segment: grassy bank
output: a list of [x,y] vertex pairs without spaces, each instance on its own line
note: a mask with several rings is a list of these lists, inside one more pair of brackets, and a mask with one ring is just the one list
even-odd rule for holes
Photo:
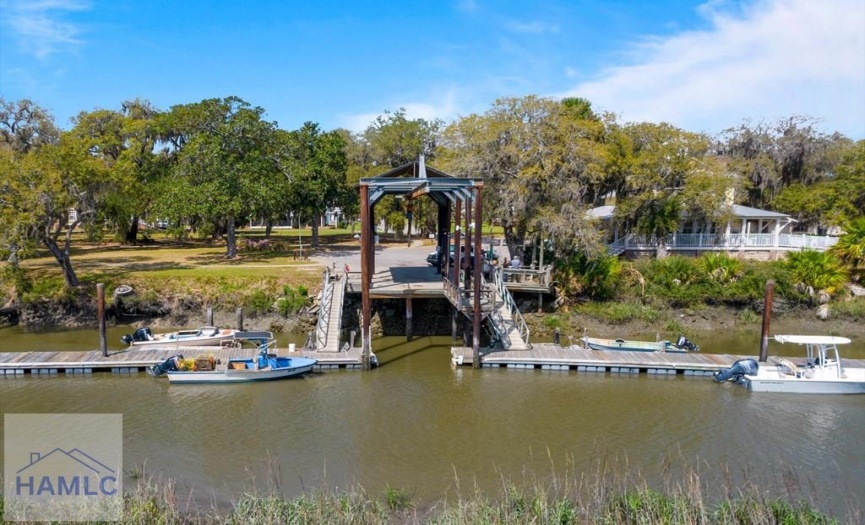
[[[228,524],[232,525],[307,524],[349,525],[402,524],[472,525],[477,524],[554,524],[559,525],[582,524],[757,525],[761,524],[808,525],[855,523],[862,516],[851,516],[841,519],[828,516],[809,503],[772,496],[755,484],[731,492],[731,497],[708,498],[698,476],[692,473],[670,490],[659,492],[639,483],[628,487],[608,479],[597,479],[589,483],[583,476],[550,479],[521,486],[503,480],[499,492],[490,494],[473,488],[430,504],[418,504],[409,491],[388,486],[380,494],[372,494],[359,487],[343,491],[325,489],[309,492],[291,500],[272,494],[244,494],[229,508],[220,510],[190,509],[178,495],[173,482],[159,482],[152,479],[138,479],[125,496],[122,524]],[[0,512],[3,508],[3,500],[0,496]]]

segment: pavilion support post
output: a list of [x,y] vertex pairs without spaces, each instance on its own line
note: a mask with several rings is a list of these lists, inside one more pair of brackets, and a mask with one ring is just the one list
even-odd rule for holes
[[759,362],[767,362],[768,356],[768,346],[773,298],[775,284],[773,280],[768,280],[765,287],[762,323],[762,333],[759,357]]
[[450,223],[450,205],[438,204],[438,220],[437,225],[438,235],[437,242],[440,258],[438,267],[436,273],[446,274],[443,269],[447,267],[448,247]]
[[362,305],[361,328],[362,350],[362,361],[361,365],[363,370],[371,370],[371,334],[370,330],[371,320],[371,310],[370,287],[371,282],[370,263],[371,247],[374,241],[371,224],[371,210],[369,202],[369,187],[365,185],[360,185],[361,237],[361,273]]
[[473,336],[472,340],[473,356],[473,368],[481,368],[480,337],[481,297],[481,282],[482,260],[481,256],[482,229],[481,225],[482,215],[482,186],[476,186],[474,189],[475,196],[474,209],[475,236],[474,241],[476,257],[479,257],[474,266],[473,313]]
[[412,297],[406,297],[406,336],[408,341],[412,341],[413,337],[412,316],[413,318],[412,305]]
[[466,227],[464,248],[464,256],[461,261],[461,265],[463,270],[464,280],[464,286],[467,293],[471,288],[471,280],[472,282],[471,269],[473,260],[471,247],[473,240],[471,237],[472,230],[470,226],[472,222],[472,206],[474,202],[474,198],[473,198],[466,201],[465,212],[465,221]]
[[[459,269],[459,259],[460,235],[461,209],[462,201],[458,198],[455,203],[455,216],[454,250],[451,279],[457,289],[459,289],[460,282]],[[448,252],[447,254],[448,260],[450,266],[450,257]]]

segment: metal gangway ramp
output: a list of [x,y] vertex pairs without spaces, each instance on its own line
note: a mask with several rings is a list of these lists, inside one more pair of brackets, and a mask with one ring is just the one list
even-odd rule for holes
[[[531,350],[530,337],[530,331],[503,279],[502,271],[498,269],[493,271],[491,283],[482,278],[481,285],[481,320],[487,322],[495,337],[505,350]],[[456,309],[471,319],[473,315],[473,292],[457,286],[445,276],[443,280],[445,295]]]
[[347,275],[343,274],[332,273],[326,268],[323,275],[322,288],[320,294],[320,303],[314,341],[314,350],[321,352],[340,352],[340,337],[342,322],[342,315],[347,280]]
[[527,350],[531,349],[529,329],[504,281],[502,268],[493,269],[491,276],[493,282],[489,283],[484,282],[483,286],[491,287],[494,292],[494,303],[496,307],[486,319],[493,332],[498,338],[505,350]]

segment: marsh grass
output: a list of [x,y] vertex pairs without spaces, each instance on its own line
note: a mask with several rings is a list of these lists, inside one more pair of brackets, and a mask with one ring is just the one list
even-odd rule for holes
[[636,302],[589,302],[581,304],[575,308],[576,312],[582,314],[613,324],[623,324],[632,321],[642,321],[648,323],[653,323],[662,319],[663,315],[660,311],[650,305],[646,305]]
[[[537,476],[524,473],[518,481],[501,474],[498,489],[482,489],[475,483],[466,484],[456,475],[450,491],[439,501],[418,508],[409,491],[388,485],[379,497],[372,496],[361,487],[340,490],[325,488],[309,491],[292,499],[281,497],[278,483],[263,491],[252,491],[242,494],[229,510],[198,509],[190,499],[181,499],[173,481],[154,478],[142,470],[125,494],[122,524],[219,524],[242,525],[321,524],[347,525],[410,524],[456,525],[494,524],[511,525],[555,524],[560,525],[594,524],[601,525],[828,525],[856,523],[864,516],[852,506],[844,520],[819,512],[816,502],[804,497],[794,474],[782,475],[780,494],[771,494],[764,484],[745,478],[737,488],[728,480],[729,472],[722,468],[725,488],[711,488],[696,469],[675,468],[675,458],[668,456],[663,461],[664,481],[653,487],[624,460],[599,459],[591,471],[577,472],[572,468]],[[4,504],[0,494],[0,512]]]
[[830,308],[830,315],[836,318],[854,321],[865,322],[865,299],[861,298],[847,301],[832,302]]

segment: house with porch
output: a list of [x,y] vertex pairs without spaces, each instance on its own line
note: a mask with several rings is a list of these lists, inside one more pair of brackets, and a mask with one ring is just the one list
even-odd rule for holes
[[[701,218],[684,215],[676,232],[666,236],[666,247],[668,252],[688,256],[698,256],[707,251],[723,251],[734,257],[748,259],[775,260],[787,252],[805,249],[824,250],[836,243],[837,237],[792,233],[796,220],[787,214],[734,204],[731,207],[731,220],[725,224],[718,224]],[[631,257],[654,253],[658,245],[657,239],[622,230],[615,220],[615,205],[605,205],[590,210],[590,216],[599,221],[606,232],[609,253]]]

